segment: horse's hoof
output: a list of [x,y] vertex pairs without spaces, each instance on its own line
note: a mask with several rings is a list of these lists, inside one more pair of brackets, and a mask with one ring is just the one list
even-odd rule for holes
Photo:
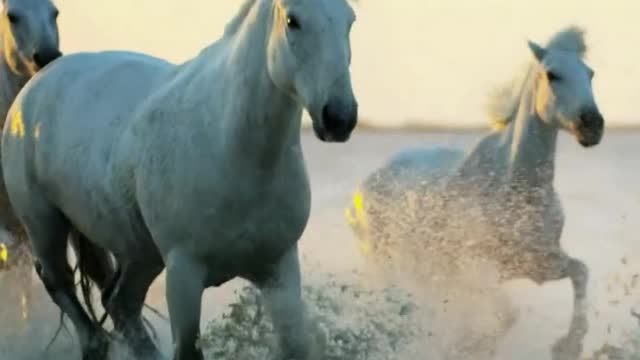
[[102,333],[99,333],[94,336],[89,344],[83,353],[82,360],[106,360],[108,359],[110,343],[109,339],[107,335]]
[[161,360],[165,359],[164,355],[154,346],[153,348],[146,349],[138,351],[135,352],[136,356],[136,359],[143,360]]
[[573,339],[571,337],[565,336],[560,339],[553,344],[552,349],[552,360],[579,360],[583,350],[583,345],[581,340]]

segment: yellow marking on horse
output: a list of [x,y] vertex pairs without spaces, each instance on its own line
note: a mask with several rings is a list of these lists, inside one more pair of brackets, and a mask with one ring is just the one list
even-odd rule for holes
[[360,251],[365,255],[370,254],[372,250],[371,246],[366,235],[366,230],[368,225],[364,205],[364,197],[361,190],[357,189],[354,193],[352,207],[345,210],[345,214],[349,223],[355,231]]
[[36,124],[34,130],[34,138],[37,139],[38,139],[40,135],[40,131],[41,123],[39,122],[37,123]]
[[25,130],[24,128],[24,124],[21,111],[16,111],[13,115],[11,119],[11,126],[10,130],[12,136],[20,137],[20,138],[24,137]]
[[6,264],[8,260],[8,250],[5,244],[4,243],[0,243],[0,261],[1,261]]

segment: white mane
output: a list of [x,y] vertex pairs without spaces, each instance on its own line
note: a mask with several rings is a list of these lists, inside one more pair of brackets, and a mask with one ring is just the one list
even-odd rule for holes
[[239,29],[253,6],[258,0],[245,0],[244,4],[241,6],[239,11],[233,19],[226,25],[224,33],[224,37],[228,37],[234,35]]
[[[517,77],[513,79],[506,84],[491,93],[487,106],[487,111],[491,124],[494,129],[502,129],[514,118],[517,112],[521,94],[524,87],[527,83],[532,68],[530,62],[524,71],[519,72]],[[584,37],[584,30],[576,26],[572,26],[555,34],[547,44],[547,49],[553,49],[574,52],[583,59],[588,49],[587,48]]]

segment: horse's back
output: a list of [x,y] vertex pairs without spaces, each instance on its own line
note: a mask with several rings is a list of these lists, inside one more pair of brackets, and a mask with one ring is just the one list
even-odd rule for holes
[[441,174],[445,174],[451,171],[455,166],[464,156],[464,151],[458,148],[442,147],[436,147],[432,148],[416,148],[404,150],[392,157],[387,166],[397,172],[404,172],[409,175],[424,176],[436,176]]
[[23,213],[32,212],[35,198],[39,197],[71,218],[76,226],[93,237],[107,236],[110,232],[127,225],[127,200],[122,193],[125,184],[114,184],[114,178],[121,177],[113,167],[113,160],[120,142],[137,109],[172,72],[173,65],[155,58],[128,52],[106,52],[102,53],[80,53],[61,58],[34,77],[20,93],[10,111],[4,128],[2,148],[2,163],[10,196]]
[[69,55],[59,59],[34,77],[19,94],[7,117],[3,141],[6,151],[4,157],[11,157],[15,150],[29,148],[36,169],[48,174],[79,170],[68,168],[71,159],[81,162],[103,164],[103,159],[120,136],[135,110],[153,91],[164,77],[171,72],[172,65],[161,60],[139,54],[126,52],[104,52],[100,53],[82,53]]
[[100,116],[102,108],[112,109],[117,108],[121,104],[130,104],[138,102],[150,93],[166,75],[170,73],[174,66],[163,60],[137,53],[114,51],[95,53],[79,53],[65,56],[55,62],[34,77],[21,92],[19,96],[29,107],[42,108],[49,108],[54,107],[59,110],[81,111],[85,109],[91,109],[93,116]]
[[451,173],[464,157],[464,151],[456,148],[440,147],[435,147],[431,148],[414,148],[401,151],[394,156],[384,165],[375,172],[365,179],[361,187],[362,191],[367,192],[372,192],[378,189],[394,189],[401,192],[423,186],[428,183],[436,180]]

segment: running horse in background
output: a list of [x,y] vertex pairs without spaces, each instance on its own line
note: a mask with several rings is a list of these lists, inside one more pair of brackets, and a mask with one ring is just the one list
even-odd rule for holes
[[[51,62],[61,56],[57,22],[58,10],[50,0],[2,0],[2,12],[0,16],[0,123],[4,124],[8,111],[18,93],[34,74]],[[12,210],[4,186],[4,182],[0,180],[0,291],[3,301],[19,303],[21,308],[19,312],[9,310],[3,314],[7,316],[11,313],[20,314],[24,320],[28,317],[32,266],[30,252],[24,230]],[[17,276],[16,282],[8,279],[13,276]],[[0,304],[4,310],[8,304]]]
[[[586,305],[588,270],[583,262],[568,255],[562,248],[560,242],[564,221],[560,200],[554,189],[555,156],[558,131],[567,130],[584,147],[597,146],[603,135],[604,121],[594,99],[591,82],[594,73],[583,61],[586,48],[582,29],[571,27],[556,34],[546,47],[528,42],[534,59],[524,76],[496,95],[490,105],[491,115],[502,128],[487,135],[467,155],[461,150],[450,148],[413,149],[400,153],[366,179],[355,193],[352,204],[347,210],[347,216],[360,244],[360,249],[373,264],[400,262],[407,253],[403,253],[403,246],[420,257],[418,266],[427,267],[436,262],[446,264],[468,257],[487,260],[496,265],[502,281],[519,278],[528,278],[538,284],[570,277],[574,293],[574,310],[568,334],[553,345],[552,352],[554,360],[578,359],[582,350],[582,343],[588,329]],[[415,246],[404,246],[413,239]],[[456,271],[465,272],[465,267],[461,266]]]
[[[196,344],[200,329],[201,295],[205,288],[220,285],[236,277],[246,278],[262,290],[286,359],[307,360],[310,347],[303,308],[297,243],[309,219],[311,190],[300,142],[301,117],[305,108],[311,116],[316,137],[325,142],[346,142],[357,122],[357,104],[352,90],[349,66],[351,61],[350,30],[356,16],[346,0],[246,0],[220,39],[185,64],[175,65],[147,55],[117,51],[68,55],[51,64],[23,89],[11,108],[3,131],[2,164],[8,195],[20,221],[25,225],[35,258],[37,272],[52,299],[74,324],[84,359],[103,359],[109,343],[103,327],[88,316],[77,296],[66,252],[69,231],[83,233],[82,241],[113,253],[120,271],[112,291],[103,292],[102,301],[118,333],[123,334],[136,358],[156,358],[160,354],[140,319],[147,288],[166,266],[166,294],[174,343],[174,360],[204,359]],[[80,260],[97,254],[80,250]]]

